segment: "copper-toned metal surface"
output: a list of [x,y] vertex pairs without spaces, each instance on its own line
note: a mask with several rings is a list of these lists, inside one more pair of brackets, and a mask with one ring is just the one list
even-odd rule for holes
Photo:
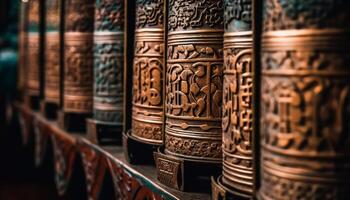
[[222,132],[221,126],[222,82],[223,60],[223,2],[220,0],[196,0],[192,1],[180,0],[173,0],[169,2],[168,25],[168,50],[166,76],[166,116],[165,139],[165,153],[179,157],[199,160],[221,162],[222,158],[221,142]]
[[93,84],[93,48],[94,2],[93,0],[65,0],[65,24],[64,43],[65,43],[64,50],[64,80],[63,111],[73,113],[92,113],[92,100],[93,90],[92,92]]
[[94,109],[94,119],[106,122],[114,122],[112,123],[122,125],[123,89],[123,40],[124,18],[124,6],[123,1],[113,0],[96,0],[95,5],[95,18],[94,41],[94,101],[93,105]]
[[163,87],[164,53],[164,45],[163,0],[152,0],[154,1],[136,0],[136,16],[135,39],[135,45],[133,69],[133,90],[132,123],[132,136],[146,143],[157,144],[162,144],[163,135],[162,131],[163,119]]
[[39,36],[39,15],[40,17],[39,8],[39,0],[30,0],[29,3],[28,27],[27,54],[27,60],[28,66],[27,74],[28,72],[27,79],[27,93],[31,96],[39,96],[40,87],[39,80],[39,45],[40,41]]
[[58,105],[59,103],[59,97],[60,87],[59,83],[60,77],[59,61],[60,55],[59,56],[60,51],[59,29],[59,0],[48,0],[46,1],[45,30],[45,52],[44,50],[45,56],[45,79],[44,77],[45,82],[44,97],[46,102],[54,103]]
[[350,129],[349,125],[350,109],[350,56],[350,34],[349,30],[350,20],[350,1],[320,1],[316,0],[300,1],[290,1],[264,0],[261,61],[262,69],[261,96],[261,131],[262,159],[261,168],[262,172],[260,193],[261,199],[348,199],[350,184]]
[[224,0],[225,13],[224,56],[223,101],[223,114],[222,118],[223,140],[223,175],[222,180],[225,185],[234,190],[247,194],[252,194],[253,186],[253,164],[252,145],[253,123],[253,111],[252,107],[253,87],[252,48],[252,33],[251,29],[252,19],[252,1],[249,0],[237,2],[232,0]]

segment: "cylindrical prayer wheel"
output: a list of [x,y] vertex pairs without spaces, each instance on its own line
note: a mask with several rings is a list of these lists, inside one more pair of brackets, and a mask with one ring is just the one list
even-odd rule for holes
[[223,102],[222,106],[223,112],[222,120],[223,138],[223,174],[222,181],[224,185],[238,192],[251,195],[253,188],[253,160],[252,145],[253,123],[253,110],[252,106],[253,92],[253,78],[252,55],[252,1],[248,0],[234,3],[238,1],[224,0],[225,15],[224,13],[225,28],[224,41]]
[[28,20],[27,49],[28,53],[27,54],[27,94],[30,96],[39,96],[40,91],[39,68],[39,50],[40,38],[39,33],[40,15],[40,11],[39,0],[30,0],[29,3]]
[[182,0],[173,0],[169,2],[168,42],[167,47],[168,48],[166,75],[166,102],[165,153],[171,155],[181,158],[203,161],[221,162],[222,158],[221,142],[222,136],[221,121],[223,59],[223,2],[220,0],[209,0],[205,1],[197,0],[192,1]]
[[264,0],[262,29],[261,54],[262,79],[261,84],[261,128],[261,186],[260,193],[261,199],[348,199],[350,188],[350,56],[350,2],[345,0],[331,1],[308,0],[304,1],[286,1]]
[[65,19],[64,38],[64,72],[63,111],[69,113],[78,113],[80,114],[92,112],[93,78],[93,41],[94,19],[94,0],[65,0],[65,14],[64,21]]
[[122,125],[123,92],[123,52],[124,8],[123,0],[96,0],[95,5],[95,17],[94,40],[94,45],[93,49],[94,55],[94,98],[93,105],[94,119],[99,121]]
[[142,0],[136,0],[136,15],[135,38],[135,44],[133,70],[133,83],[132,128],[131,135],[145,143],[156,144],[162,144],[163,140],[162,126],[163,124],[163,87],[164,53],[164,26],[163,13],[164,7],[163,0],[146,1]]
[[19,34],[18,53],[19,59],[18,80],[18,88],[21,93],[21,98],[23,98],[24,92],[26,88],[27,80],[27,74],[26,76],[27,68],[28,64],[26,58],[27,60],[28,35],[27,37],[28,31],[28,2],[22,0],[20,3],[19,24]]
[[59,104],[60,82],[59,84],[60,78],[60,37],[59,33],[60,23],[60,19],[59,0],[45,0],[46,5],[45,26],[45,49],[44,53],[45,57],[45,79],[44,77],[45,83],[44,96],[45,102],[50,103],[58,105]]

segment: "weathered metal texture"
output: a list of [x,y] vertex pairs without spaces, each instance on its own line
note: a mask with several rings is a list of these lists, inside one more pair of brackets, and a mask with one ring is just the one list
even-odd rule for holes
[[184,158],[209,161],[221,162],[222,156],[221,143],[222,137],[221,120],[222,112],[221,108],[222,100],[223,54],[223,2],[220,0],[196,0],[192,1],[180,0],[172,0],[169,2],[168,25],[168,48],[166,77],[166,116],[165,139],[165,153],[179,157]]
[[27,72],[28,73],[27,78],[27,93],[32,96],[39,96],[40,91],[39,70],[39,45],[40,41],[39,34],[39,23],[40,19],[39,4],[39,0],[30,0],[29,2],[28,21],[29,19],[28,26],[28,31],[27,40],[28,44],[27,49],[28,53],[27,54],[27,61],[28,65]]
[[45,72],[44,97],[46,102],[54,103],[58,105],[59,101],[60,83],[59,85],[60,77],[60,65],[59,61],[60,55],[60,47],[59,28],[60,24],[59,5],[59,0],[45,0],[46,5],[45,28],[45,49],[44,53],[45,57]]
[[262,161],[261,166],[262,174],[261,178],[262,182],[260,193],[261,199],[347,199],[350,188],[350,75],[350,36],[349,32],[350,18],[350,2],[343,0],[336,1],[326,0],[288,1],[264,0],[261,61],[262,67],[261,98],[261,129]]
[[164,4],[163,0],[136,0],[136,15],[135,38],[135,45],[133,69],[133,90],[132,123],[132,129],[131,134],[142,141],[153,144],[162,144],[163,136],[162,130],[163,120],[163,93],[164,47],[164,29],[163,16]]
[[64,80],[63,111],[73,113],[92,113],[93,77],[93,41],[94,19],[94,0],[65,0],[65,13],[64,54]]
[[224,0],[224,6],[225,10],[224,15],[224,24],[225,28],[224,41],[223,102],[222,106],[223,112],[222,120],[223,138],[223,176],[222,180],[224,184],[234,189],[247,194],[252,194],[253,186],[253,156],[252,152],[253,114],[252,102],[253,96],[253,78],[252,55],[252,0],[246,0],[241,1],[231,0]]
[[105,122],[111,122],[115,124],[122,124],[123,92],[123,48],[124,12],[124,2],[120,0],[96,0],[95,5],[95,17],[94,40],[94,99],[93,103],[94,119]]

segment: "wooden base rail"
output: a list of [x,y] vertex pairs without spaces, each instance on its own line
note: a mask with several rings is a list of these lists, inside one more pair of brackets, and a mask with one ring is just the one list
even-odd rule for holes
[[88,200],[101,199],[105,179],[109,176],[113,179],[115,199],[148,199],[152,200],[167,199],[211,199],[209,194],[179,192],[162,185],[156,180],[156,170],[154,166],[136,165],[132,165],[128,164],[124,156],[123,149],[121,146],[97,146],[89,141],[86,134],[77,134],[69,133],[59,128],[56,121],[49,121],[43,117],[40,113],[33,111],[28,107],[21,104],[16,104],[14,106],[18,113],[20,125],[21,123],[23,145],[28,145],[28,140],[34,139],[35,159],[36,165],[41,165],[45,156],[45,152],[49,152],[47,148],[52,148],[55,171],[55,181],[58,194],[63,196],[66,192],[75,169],[73,164],[79,159],[81,159],[83,170],[85,173],[85,180]]

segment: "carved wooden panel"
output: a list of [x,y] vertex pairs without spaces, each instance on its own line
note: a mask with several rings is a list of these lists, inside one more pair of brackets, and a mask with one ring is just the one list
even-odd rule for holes
[[221,161],[222,154],[221,147],[221,138],[222,134],[221,121],[223,58],[223,2],[220,0],[196,0],[192,1],[180,0],[171,0],[169,3],[169,11],[168,54],[166,74],[166,122],[165,137],[166,153],[182,157],[207,160]]
[[163,138],[162,134],[163,114],[163,87],[164,53],[164,29],[163,16],[164,4],[163,0],[136,0],[136,19],[135,42],[135,47],[133,69],[133,91],[132,124],[132,130],[131,134],[143,141],[155,144],[161,144]]
[[224,57],[224,70],[223,93],[223,114],[222,118],[223,140],[223,183],[241,192],[252,194],[253,176],[252,140],[253,128],[253,110],[252,106],[253,90],[252,46],[252,33],[251,29],[252,19],[252,0],[241,1],[231,0],[225,0],[225,12]]
[[59,27],[60,23],[59,16],[59,0],[46,0],[45,30],[45,52],[44,50],[45,56],[45,92],[44,90],[45,97],[45,101],[57,104],[59,103],[59,97],[60,87],[59,83],[60,79],[60,65],[59,61],[60,55],[60,48]]
[[94,119],[107,122],[122,123],[123,91],[123,47],[124,11],[124,6],[123,1],[113,0],[97,0],[95,3],[95,19],[94,42],[94,106]]
[[93,67],[93,35],[94,13],[94,0],[65,0],[65,26],[64,41],[65,45],[64,50],[64,86],[63,109],[65,112],[88,113],[92,112],[92,105]]
[[347,199],[350,187],[350,126],[349,122],[350,112],[350,59],[349,55],[350,45],[350,36],[348,30],[350,24],[349,1],[312,0],[304,1],[290,1],[264,0],[264,10],[261,59],[262,67],[261,98],[261,110],[262,178],[262,184],[260,196],[264,199]]
[[28,38],[27,43],[28,41],[27,58],[28,67],[27,76],[27,91],[29,95],[31,95],[38,96],[39,94],[40,87],[39,80],[39,14],[40,16],[39,9],[39,0],[31,0],[32,1],[29,1],[28,21],[29,19],[28,30]]

